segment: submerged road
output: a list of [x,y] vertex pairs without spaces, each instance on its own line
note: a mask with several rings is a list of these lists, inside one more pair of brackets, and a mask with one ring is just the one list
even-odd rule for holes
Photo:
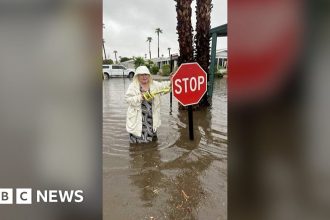
[[179,111],[177,102],[173,96],[173,105],[171,111],[169,101],[169,94],[162,97],[161,114],[162,124],[157,132],[158,140],[149,144],[139,145],[130,145],[125,127],[126,113],[128,105],[124,102],[124,95],[132,79],[112,78],[103,82],[103,216],[105,220],[114,219],[204,219],[227,219],[227,79],[215,79],[212,107],[199,111],[194,111],[194,131],[195,137],[194,141],[189,141],[188,126],[188,116],[187,111]]

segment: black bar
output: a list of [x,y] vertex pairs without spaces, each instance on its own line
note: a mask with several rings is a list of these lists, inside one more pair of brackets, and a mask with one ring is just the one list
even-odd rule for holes
[[[172,55],[170,55],[170,70],[171,74],[173,70],[172,59]],[[170,112],[171,114],[172,110],[172,90],[170,93],[170,110],[171,108]]]
[[170,108],[172,108],[172,90],[170,93]]
[[192,105],[189,105],[188,108],[188,113],[189,129],[189,136],[190,140],[194,140],[193,124],[193,112]]
[[172,73],[173,68],[172,61],[172,55],[170,55],[170,72]]

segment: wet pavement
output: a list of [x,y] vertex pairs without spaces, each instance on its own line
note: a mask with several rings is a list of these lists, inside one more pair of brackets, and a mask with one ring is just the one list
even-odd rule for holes
[[125,128],[126,113],[128,105],[124,102],[124,95],[131,81],[130,79],[112,78],[103,82],[103,216],[105,220],[112,219],[122,219],[126,220],[137,219],[227,219],[227,79],[215,79],[212,108],[208,108],[200,111],[194,111],[194,141],[189,141],[188,126],[188,116],[187,111],[178,111],[178,104],[174,97],[172,109],[170,109],[170,96],[166,95],[162,97],[161,116],[162,124],[157,133],[158,137],[157,141],[143,145],[129,144],[128,135]]

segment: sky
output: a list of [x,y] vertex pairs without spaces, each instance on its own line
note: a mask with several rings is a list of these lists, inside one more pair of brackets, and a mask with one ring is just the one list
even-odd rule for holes
[[[152,37],[151,48],[151,52],[152,58],[157,57],[157,35],[154,29],[159,28],[164,31],[159,37],[160,51],[160,55],[165,57],[169,55],[168,48],[171,48],[171,54],[179,53],[178,36],[176,32],[176,26],[177,24],[175,2],[174,0],[103,0],[103,25],[104,23],[103,35],[107,58],[115,59],[113,51],[117,50],[117,57],[136,57],[140,56],[145,57],[145,53],[149,57],[147,37]],[[227,23],[227,0],[212,0],[213,6],[211,13],[211,28]],[[217,49],[227,49],[227,37],[218,37]],[[193,29],[195,29],[196,21],[195,11],[196,1],[194,0],[192,4],[192,23]]]

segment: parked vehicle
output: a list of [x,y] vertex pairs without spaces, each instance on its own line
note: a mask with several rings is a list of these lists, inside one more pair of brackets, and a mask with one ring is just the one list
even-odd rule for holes
[[103,64],[103,77],[104,79],[108,79],[111,77],[126,77],[131,78],[133,77],[135,73],[133,72],[136,70],[132,69],[128,69],[122,65],[112,64],[113,65]]

